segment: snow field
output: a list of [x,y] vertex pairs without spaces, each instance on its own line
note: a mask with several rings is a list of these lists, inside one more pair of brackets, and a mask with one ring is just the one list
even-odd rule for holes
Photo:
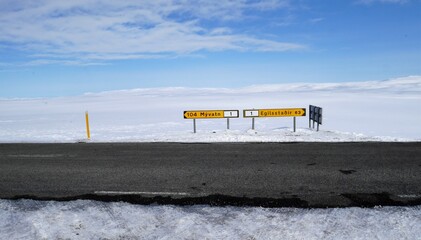
[[[421,95],[421,77],[415,76],[385,81],[354,83],[320,84],[290,84],[253,86],[239,89],[201,89],[179,88],[136,89],[97,93],[89,93],[82,96],[39,99],[0,99],[0,142],[77,142],[86,138],[84,111],[89,110],[92,142],[117,142],[121,141],[138,142],[160,141],[183,142],[206,142],[219,141],[223,142],[240,141],[274,142],[293,141],[421,141],[421,113],[420,109]],[[297,133],[292,132],[292,118],[256,118],[256,131],[251,131],[251,119],[241,118],[230,120],[230,130],[226,132],[226,119],[197,119],[197,135],[191,134],[193,130],[192,120],[183,119],[183,110],[211,110],[216,109],[239,110],[242,117],[242,109],[289,108],[308,108],[309,104],[323,107],[323,123],[320,134],[308,129],[308,112],[306,117],[297,117]]]

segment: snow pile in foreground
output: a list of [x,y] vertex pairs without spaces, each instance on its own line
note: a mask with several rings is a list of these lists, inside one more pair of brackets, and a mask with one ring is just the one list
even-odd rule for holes
[[421,207],[382,207],[371,209],[354,208],[334,209],[307,209],[285,208],[270,209],[256,208],[191,206],[187,207],[167,206],[149,206],[133,205],[125,203],[107,203],[91,201],[53,202],[44,202],[29,200],[10,201],[6,200],[0,200],[0,239],[7,239],[420,239],[421,233]]
[[[322,130],[318,132],[310,129],[297,129],[294,133],[292,128],[281,128],[268,131],[259,131],[250,129],[246,131],[234,130],[225,130],[199,131],[195,134],[191,131],[178,132],[169,130],[164,132],[159,132],[159,128],[154,135],[143,135],[134,131],[127,135],[120,133],[118,138],[116,138],[110,134],[102,133],[96,134],[94,139],[89,142],[361,142],[372,141],[401,142],[414,141],[413,139],[393,137],[373,137],[362,134]],[[117,132],[118,131],[114,131],[113,134]]]
[[[70,97],[30,99],[0,99],[0,142],[76,142],[85,138],[85,111],[89,110],[90,116],[92,141],[112,142],[121,141],[142,141],[203,142],[220,141],[224,142],[237,141],[277,142],[292,141],[421,141],[421,111],[418,110],[421,102],[421,75],[384,81],[344,83],[295,84],[261,85],[235,89],[199,88],[170,88],[136,89],[86,94],[82,96]],[[242,109],[291,108],[308,108],[309,104],[323,107],[323,124],[319,133],[309,130],[308,113],[306,117],[297,117],[297,133],[292,132],[292,118],[257,118],[255,124],[255,131],[251,131],[251,119],[239,118],[230,120],[230,130],[226,131],[226,119],[197,120],[198,134],[193,135],[192,120],[183,119],[183,110],[213,110],[218,109],[239,110],[242,117]],[[390,136],[388,137],[371,137],[373,136]]]

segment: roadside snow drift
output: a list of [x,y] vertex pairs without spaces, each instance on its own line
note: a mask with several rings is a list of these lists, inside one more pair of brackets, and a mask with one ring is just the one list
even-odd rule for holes
[[107,203],[91,201],[55,202],[44,202],[28,200],[11,201],[5,200],[0,200],[0,239],[7,239],[286,239],[419,239],[421,226],[421,207],[380,207],[372,209],[355,208],[339,209],[307,209],[285,208],[272,209],[256,208],[224,207],[194,206],[187,207],[165,206],[143,206],[124,203]]

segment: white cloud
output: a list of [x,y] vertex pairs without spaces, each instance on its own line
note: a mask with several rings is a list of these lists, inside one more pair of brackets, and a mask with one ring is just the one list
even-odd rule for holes
[[[288,0],[269,0],[259,1],[241,0],[199,1],[181,0],[129,1],[81,0],[64,1],[48,0],[31,1],[27,0],[3,0],[0,4],[0,42],[32,52],[54,56],[72,56],[65,61],[72,63],[81,59],[106,60],[145,58],[155,58],[194,53],[202,50],[209,51],[234,50],[239,51],[284,51],[305,48],[300,44],[280,42],[237,33],[229,27],[229,21],[240,21],[246,17],[244,13],[250,10],[261,11],[288,7]],[[207,27],[202,23],[206,20],[215,21],[224,26]],[[39,62],[59,62],[64,60],[48,59],[39,59]]]
[[318,22],[324,21],[324,18],[312,18],[314,19],[310,19],[309,22],[313,24],[320,23]]
[[362,4],[369,5],[375,3],[387,3],[402,4],[408,2],[408,0],[358,0],[357,3]]

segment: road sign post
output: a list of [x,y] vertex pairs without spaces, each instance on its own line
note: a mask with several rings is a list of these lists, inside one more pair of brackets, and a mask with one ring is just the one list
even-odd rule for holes
[[294,117],[293,123],[293,127],[295,133],[296,129],[296,117],[306,116],[306,109],[304,108],[285,108],[281,109],[249,109],[243,110],[243,117],[246,118],[252,118],[252,128],[254,131],[254,119],[257,117]]
[[293,131],[296,132],[296,117],[293,117]]
[[193,119],[193,132],[196,133],[196,119],[204,119],[223,118],[227,118],[227,129],[231,128],[230,127],[229,122],[229,118],[238,118],[239,116],[239,110],[191,110],[187,111],[184,111],[184,119]]
[[312,114],[314,114],[314,106],[310,105],[309,108],[309,129],[311,129],[311,125],[312,119],[313,118]]
[[255,128],[255,117],[259,117],[259,110],[253,109],[249,109],[251,110],[243,110],[243,116],[244,118],[248,118],[251,117],[252,119],[252,130],[256,129]]

